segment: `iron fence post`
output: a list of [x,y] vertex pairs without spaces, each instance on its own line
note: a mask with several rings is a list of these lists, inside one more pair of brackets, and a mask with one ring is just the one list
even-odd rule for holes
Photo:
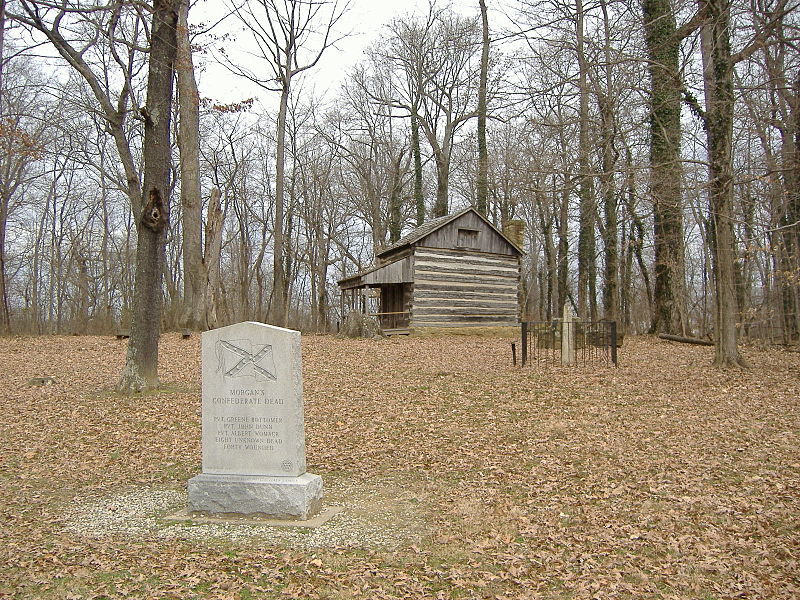
[[612,363],[616,366],[618,366],[617,357],[617,321],[611,321],[610,324],[611,350],[611,355]]
[[527,329],[527,322],[523,321],[521,324],[521,366],[523,367],[526,365],[528,352]]

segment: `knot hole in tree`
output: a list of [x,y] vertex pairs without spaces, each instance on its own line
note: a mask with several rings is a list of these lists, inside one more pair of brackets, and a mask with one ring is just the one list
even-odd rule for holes
[[156,188],[152,188],[149,193],[148,201],[144,208],[141,220],[141,224],[152,231],[157,232],[164,228],[166,224],[166,218],[163,203],[160,192]]

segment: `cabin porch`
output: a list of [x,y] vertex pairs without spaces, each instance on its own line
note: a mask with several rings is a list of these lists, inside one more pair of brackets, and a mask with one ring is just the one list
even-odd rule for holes
[[[411,285],[400,283],[388,283],[386,284],[374,284],[357,287],[343,288],[341,296],[341,313],[343,317],[349,312],[355,310],[372,317],[377,318],[381,329],[388,334],[392,334],[394,330],[407,330],[410,324]],[[408,331],[402,331],[399,333],[408,333]]]

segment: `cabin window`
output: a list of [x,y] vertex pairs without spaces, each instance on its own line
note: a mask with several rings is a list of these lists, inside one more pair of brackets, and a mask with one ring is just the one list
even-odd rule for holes
[[472,229],[465,229],[459,228],[458,230],[457,247],[473,249],[478,249],[479,247],[478,240],[480,231]]

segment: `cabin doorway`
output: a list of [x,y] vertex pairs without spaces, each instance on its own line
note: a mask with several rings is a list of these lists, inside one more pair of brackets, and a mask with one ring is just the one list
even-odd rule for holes
[[409,323],[408,301],[409,291],[409,286],[401,283],[396,284],[384,284],[380,286],[381,294],[381,307],[379,315],[381,328],[385,330],[404,328],[408,327]]

